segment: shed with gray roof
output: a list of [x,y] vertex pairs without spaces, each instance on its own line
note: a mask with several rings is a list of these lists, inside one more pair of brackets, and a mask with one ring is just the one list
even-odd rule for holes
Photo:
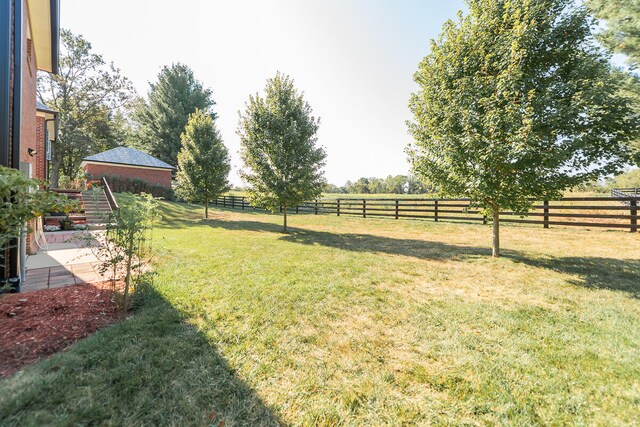
[[168,188],[171,188],[171,178],[174,167],[148,154],[133,148],[127,147],[118,147],[84,158],[81,164],[81,166],[90,177],[97,180],[103,176],[116,176],[121,178],[134,179],[139,179],[147,182],[152,185],[161,185]]

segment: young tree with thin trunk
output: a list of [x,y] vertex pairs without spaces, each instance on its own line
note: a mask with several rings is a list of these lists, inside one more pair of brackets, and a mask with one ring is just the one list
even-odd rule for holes
[[197,109],[190,117],[184,131],[181,136],[182,149],[178,155],[177,187],[176,191],[178,196],[193,202],[200,202],[205,204],[205,217],[208,218],[208,208],[211,201],[229,189],[228,177],[230,166],[228,152],[216,127],[213,118],[202,110]]
[[273,212],[281,208],[284,215],[283,230],[287,232],[287,209],[320,196],[325,184],[322,171],[325,162],[326,154],[323,148],[316,145],[319,120],[314,117],[310,106],[296,89],[291,78],[279,73],[275,77],[267,81],[265,98],[259,95],[251,96],[244,113],[240,115],[238,134],[241,139],[241,154],[245,167],[241,174],[242,178],[249,184],[249,198],[253,204],[269,209]]
[[629,100],[619,95],[619,81],[613,78],[609,61],[592,37],[592,22],[585,8],[570,0],[513,0],[508,2],[497,0],[468,0],[469,13],[445,24],[439,39],[432,42],[430,52],[420,64],[414,78],[421,90],[411,96],[410,107],[416,120],[408,125],[416,143],[408,150],[415,172],[437,188],[443,196],[468,197],[493,220],[493,256],[500,256],[499,230],[500,210],[508,210],[525,214],[532,207],[532,199],[552,199],[560,197],[565,189],[619,170],[629,158],[629,141],[639,133],[638,118],[632,112]]

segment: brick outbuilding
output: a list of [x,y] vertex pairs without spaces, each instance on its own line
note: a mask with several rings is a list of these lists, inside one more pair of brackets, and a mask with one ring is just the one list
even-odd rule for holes
[[98,178],[104,176],[117,176],[123,178],[143,180],[151,185],[160,185],[167,188],[171,188],[172,171],[176,168],[148,154],[129,147],[118,147],[107,151],[87,157],[82,161],[81,166],[87,174],[94,178]]

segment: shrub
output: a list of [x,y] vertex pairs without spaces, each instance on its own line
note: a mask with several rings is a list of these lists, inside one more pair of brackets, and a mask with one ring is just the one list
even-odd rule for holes
[[104,177],[107,181],[112,192],[116,193],[149,194],[156,198],[162,198],[168,200],[174,200],[175,196],[174,195],[173,189],[165,187],[161,185],[154,185],[138,178],[128,178],[115,175],[102,175],[97,177],[90,177],[89,180],[95,182],[99,181]]

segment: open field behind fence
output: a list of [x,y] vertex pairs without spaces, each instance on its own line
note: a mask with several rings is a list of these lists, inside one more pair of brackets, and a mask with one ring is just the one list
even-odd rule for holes
[[[525,214],[507,211],[501,213],[501,221],[507,223],[515,223],[546,227],[557,226],[597,227],[616,229],[625,229],[632,232],[638,232],[638,205],[640,205],[640,196],[630,195],[622,195],[617,197],[600,196],[578,197],[565,197],[558,200],[535,202],[532,210]],[[489,219],[484,217],[479,208],[471,206],[468,199],[405,198],[324,198],[287,209],[289,213],[300,213],[344,215],[367,217],[381,217],[395,219],[419,219],[435,221],[456,221],[488,223]],[[246,197],[229,195],[217,198],[214,202],[215,206],[246,210],[260,209],[251,205]]]

